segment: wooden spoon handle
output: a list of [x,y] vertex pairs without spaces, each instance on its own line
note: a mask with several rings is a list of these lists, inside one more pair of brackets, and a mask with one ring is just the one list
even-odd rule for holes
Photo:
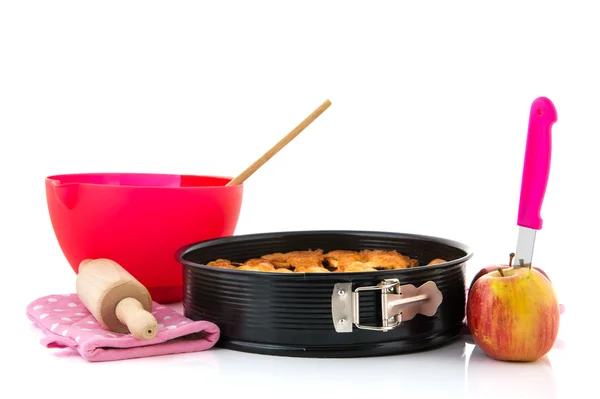
[[300,133],[328,108],[331,104],[330,100],[327,100],[315,110],[297,126],[284,137],[270,149],[239,175],[230,181],[226,186],[238,185],[242,183],[258,169],[292,140]]

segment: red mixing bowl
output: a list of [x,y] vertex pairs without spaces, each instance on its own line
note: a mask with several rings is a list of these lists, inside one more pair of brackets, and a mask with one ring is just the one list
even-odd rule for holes
[[80,262],[85,259],[108,258],[117,262],[147,288],[155,301],[162,303],[180,302],[183,297],[182,265],[175,259],[175,252],[184,245],[203,240],[233,235],[239,218],[243,194],[243,185],[225,186],[232,178],[227,177],[159,174],[118,173],[88,173],[48,176],[45,181],[47,203],[51,222],[59,244],[72,269],[77,273]]

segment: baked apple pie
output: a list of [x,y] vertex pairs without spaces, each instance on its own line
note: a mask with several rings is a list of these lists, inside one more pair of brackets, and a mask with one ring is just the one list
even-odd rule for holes
[[[409,257],[394,250],[363,250],[359,251],[341,250],[335,250],[325,253],[320,249],[315,250],[295,251],[284,253],[273,253],[264,255],[259,258],[253,258],[241,263],[233,262],[226,259],[219,259],[206,263],[209,267],[266,272],[297,273],[361,272],[412,268],[420,266],[418,260]],[[435,258],[424,266],[435,265],[448,262],[440,258]]]

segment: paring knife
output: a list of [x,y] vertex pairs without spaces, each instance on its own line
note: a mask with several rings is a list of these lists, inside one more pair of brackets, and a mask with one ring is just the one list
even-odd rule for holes
[[531,267],[537,230],[541,230],[543,222],[540,213],[545,194],[550,170],[552,141],[551,137],[552,127],[557,120],[556,110],[552,102],[547,97],[539,97],[533,101],[530,111],[530,115],[523,171],[517,224],[519,228],[517,245],[513,267]]

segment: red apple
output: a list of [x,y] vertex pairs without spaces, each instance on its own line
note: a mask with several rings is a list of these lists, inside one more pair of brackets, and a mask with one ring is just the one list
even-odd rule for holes
[[509,268],[489,272],[477,279],[469,291],[467,303],[467,323],[475,344],[490,357],[498,360],[519,361],[535,361],[548,353],[554,344],[558,335],[560,312],[558,299],[550,281],[539,270],[532,268]]
[[[499,268],[506,269],[512,267],[512,261],[515,255],[516,254],[512,253],[510,255],[509,265],[502,264],[494,265],[485,267],[480,270],[475,276],[472,281],[470,285],[470,287],[472,287],[475,281],[482,276],[498,269]],[[541,269],[536,267],[532,267],[537,270],[541,273],[550,281],[550,279],[548,275]]]

